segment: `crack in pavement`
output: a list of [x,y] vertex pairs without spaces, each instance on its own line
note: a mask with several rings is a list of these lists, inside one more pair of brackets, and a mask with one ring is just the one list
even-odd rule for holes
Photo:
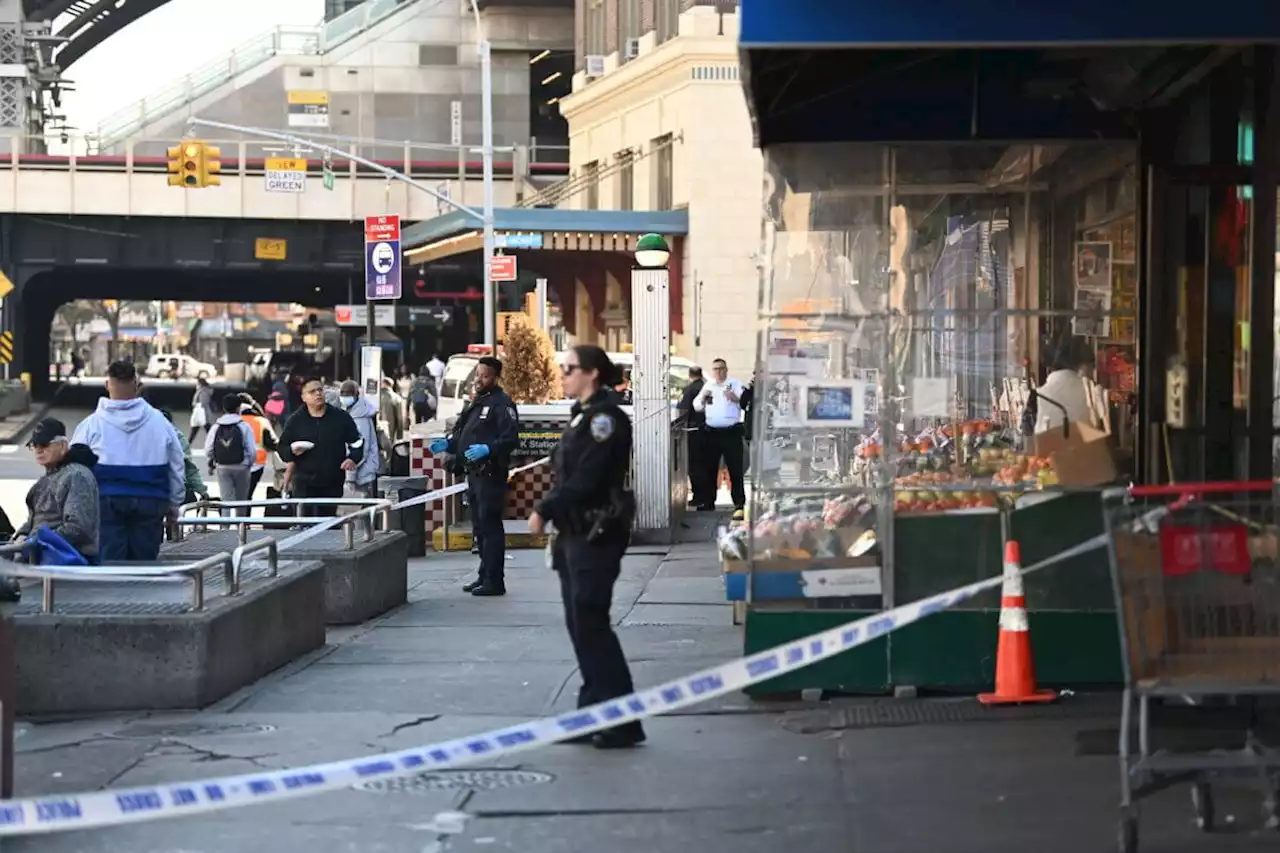
[[395,725],[389,732],[378,736],[379,740],[391,737],[404,730],[415,727],[441,719],[441,714],[429,714],[421,716],[409,721]]
[[244,761],[262,770],[276,769],[260,762],[264,759],[276,757],[276,753],[250,755],[239,755],[220,752],[195,746],[186,742],[170,738],[161,738],[142,758],[161,757],[167,755],[182,754],[162,751],[167,747],[176,747],[187,750],[188,753],[197,756],[196,762]]

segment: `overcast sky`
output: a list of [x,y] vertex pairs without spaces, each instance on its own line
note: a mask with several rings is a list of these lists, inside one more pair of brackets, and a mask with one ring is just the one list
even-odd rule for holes
[[181,82],[184,76],[229,55],[231,51],[278,26],[304,26],[317,24],[323,18],[324,0],[173,0],[123,29],[75,63],[67,73],[77,91],[63,99],[69,125],[77,128],[77,134],[95,130],[100,122],[123,108]]

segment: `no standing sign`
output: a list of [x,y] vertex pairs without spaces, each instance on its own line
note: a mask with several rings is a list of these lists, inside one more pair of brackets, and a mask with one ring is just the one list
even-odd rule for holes
[[397,300],[402,298],[401,253],[401,234],[400,219],[398,215],[366,216],[365,223],[365,295],[367,300]]

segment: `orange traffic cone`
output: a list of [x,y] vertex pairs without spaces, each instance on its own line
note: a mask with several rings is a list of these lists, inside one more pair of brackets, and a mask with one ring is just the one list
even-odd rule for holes
[[1052,690],[1037,690],[1020,563],[1020,549],[1017,541],[1008,541],[1005,547],[1002,597],[997,655],[997,666],[994,693],[979,694],[978,701],[985,705],[1049,702],[1056,700],[1057,694]]

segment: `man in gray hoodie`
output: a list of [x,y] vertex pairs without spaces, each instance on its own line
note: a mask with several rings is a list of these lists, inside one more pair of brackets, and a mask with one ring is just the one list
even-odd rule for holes
[[[257,447],[252,428],[244,420],[240,413],[241,401],[236,394],[228,394],[223,399],[224,412],[209,429],[205,445],[210,473],[217,476],[220,498],[224,501],[248,501],[250,496],[249,492],[252,468],[256,460]],[[237,515],[249,515],[248,507],[237,508]]]
[[372,487],[376,481],[380,466],[379,444],[376,425],[377,410],[359,392],[359,387],[353,380],[346,380],[340,388],[340,405],[354,420],[362,438],[366,451],[356,469],[347,473],[347,483],[354,486],[364,495],[372,497]]

